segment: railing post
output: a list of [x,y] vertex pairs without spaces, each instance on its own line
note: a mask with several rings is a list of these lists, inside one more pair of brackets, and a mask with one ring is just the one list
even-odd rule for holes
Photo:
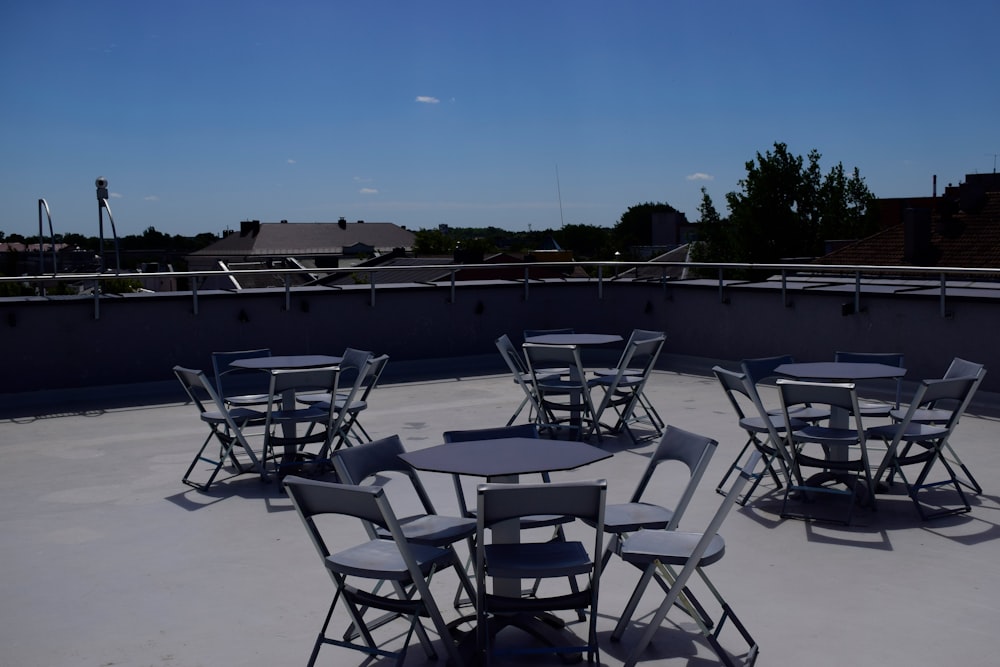
[[93,290],[94,298],[94,319],[99,321],[100,315],[99,299],[100,295],[100,284],[99,280],[95,277]]
[[947,317],[946,300],[946,274],[942,273],[940,276],[940,315],[943,319]]
[[786,270],[782,269],[781,274],[781,293],[783,305],[786,308],[790,306],[789,300],[787,294],[787,274]]
[[290,312],[291,308],[290,303],[290,277],[287,273],[283,275],[284,281],[285,304],[284,308],[286,312]]
[[191,281],[192,289],[193,309],[193,313],[196,317],[199,313],[198,292],[198,280],[193,276]]
[[855,294],[854,313],[857,314],[861,312],[861,275],[860,271],[855,273]]
[[720,266],[718,269],[719,296],[720,303],[726,303],[724,292],[724,269]]
[[370,293],[370,306],[373,307],[375,306],[375,297],[376,293],[375,288],[375,274],[373,271],[369,271]]
[[603,299],[603,266],[599,264],[598,269],[598,299],[601,300]]
[[450,293],[449,302],[453,304],[456,302],[456,270],[452,269],[450,272]]
[[529,269],[527,264],[524,269],[524,301],[527,302],[529,297],[529,286],[530,282],[529,275]]

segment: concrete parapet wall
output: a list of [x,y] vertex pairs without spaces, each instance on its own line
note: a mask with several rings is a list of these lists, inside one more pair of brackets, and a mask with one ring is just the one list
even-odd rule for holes
[[269,347],[276,353],[340,353],[347,345],[389,355],[396,361],[493,354],[495,337],[506,332],[518,344],[523,328],[564,328],[627,335],[634,327],[666,331],[668,353],[733,360],[789,353],[801,360],[829,360],[836,350],[904,353],[909,379],[940,376],[955,355],[985,364],[990,370],[982,389],[1000,390],[1000,351],[995,343],[1000,307],[995,299],[950,297],[947,317],[941,317],[937,296],[878,292],[864,295],[860,313],[848,313],[854,295],[836,291],[798,290],[790,292],[792,305],[785,306],[778,289],[748,286],[727,288],[723,299],[717,284],[707,281],[667,283],[621,282],[569,281],[531,283],[526,295],[523,283],[485,282],[457,285],[453,302],[449,286],[414,285],[382,286],[373,293],[369,286],[341,289],[311,288],[293,292],[287,310],[284,290],[199,293],[196,306],[190,293],[102,297],[98,318],[91,298],[0,300],[0,327],[5,355],[3,393],[134,383],[169,379],[173,364],[209,369],[211,351]]

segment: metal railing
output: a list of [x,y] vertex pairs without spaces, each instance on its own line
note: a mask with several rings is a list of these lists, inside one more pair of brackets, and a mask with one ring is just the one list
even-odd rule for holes
[[[728,303],[734,287],[780,281],[780,295],[783,306],[791,306],[789,278],[805,278],[816,283],[813,287],[823,286],[820,279],[841,284],[853,283],[853,313],[863,312],[862,295],[864,286],[891,280],[914,281],[909,285],[896,285],[901,292],[926,289],[933,284],[938,293],[941,317],[948,317],[947,302],[948,290],[961,282],[965,288],[971,283],[988,295],[1000,298],[1000,269],[991,268],[842,265],[662,262],[576,261],[572,262],[539,262],[527,263],[422,265],[421,270],[439,270],[446,280],[421,282],[430,286],[448,286],[450,301],[455,303],[463,281],[457,279],[458,272],[488,271],[495,274],[500,268],[523,274],[517,281],[523,284],[524,299],[529,300],[532,284],[550,283],[554,281],[595,283],[599,300],[604,298],[606,284],[626,282],[659,283],[666,289],[671,285],[698,283],[717,285],[720,303]],[[207,291],[202,287],[212,278],[224,278],[239,284],[239,277],[279,276],[284,284],[282,291],[286,310],[290,308],[291,295],[305,284],[293,285],[292,277],[296,275],[354,275],[366,278],[370,295],[370,305],[375,306],[377,289],[393,286],[392,273],[400,274],[413,267],[335,267],[325,270],[306,268],[239,269],[137,273],[122,272],[49,274],[30,276],[0,276],[0,283],[35,284],[38,296],[45,296],[45,286],[59,283],[92,284],[90,292],[81,294],[81,298],[93,298],[95,319],[100,317],[100,299],[112,294],[102,287],[107,281],[136,280],[151,278],[188,279],[192,301],[194,314],[198,314],[199,292]],[[584,268],[588,277],[532,277],[532,271],[540,269],[564,269],[570,266]],[[767,275],[763,280],[741,277],[746,274]],[[684,278],[671,277],[671,271],[682,270]],[[308,287],[324,286],[321,282],[310,281]],[[332,290],[350,288],[342,285],[329,285]],[[696,274],[715,275],[715,278],[691,277]],[[236,292],[240,289],[222,289],[214,291]],[[612,269],[614,274],[609,278],[605,271]],[[659,277],[642,277],[657,273]],[[508,283],[513,279],[496,279]]]

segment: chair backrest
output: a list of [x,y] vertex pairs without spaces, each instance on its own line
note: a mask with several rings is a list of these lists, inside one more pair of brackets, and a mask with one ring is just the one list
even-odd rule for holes
[[528,438],[539,438],[539,433],[537,424],[521,424],[511,426],[486,428],[466,430],[451,430],[443,433],[443,438],[446,443],[451,443],[519,437]]
[[201,370],[186,368],[178,365],[173,367],[173,372],[178,379],[190,401],[196,406],[200,413],[204,414],[210,410],[222,412],[226,412],[216,392]]
[[383,354],[376,357],[371,357],[362,378],[362,387],[361,394],[358,400],[362,401],[366,401],[372,391],[378,384],[381,378],[383,372],[389,360],[389,355]]
[[570,376],[574,376],[581,383],[586,382],[579,347],[575,345],[554,345],[531,343],[525,343],[523,347],[529,370],[532,374],[536,387],[538,383],[537,373],[542,369],[554,367],[563,368],[569,368]]
[[863,432],[861,424],[861,414],[858,408],[855,384],[850,382],[832,383],[802,381],[778,378],[777,384],[784,411],[787,418],[790,408],[799,405],[809,405],[813,403],[825,404],[835,408],[846,410],[855,417],[857,428]]
[[495,340],[496,346],[511,372],[519,382],[521,375],[527,373],[528,369],[523,357],[519,354],[508,335],[504,334]]
[[292,390],[299,392],[331,392],[336,390],[338,381],[338,367],[321,367],[319,368],[293,369],[277,369],[271,372],[270,393],[272,397],[272,404],[276,401],[280,401],[282,392]]
[[[719,382],[738,417],[741,421],[748,416],[748,412],[755,400],[760,400],[752,394],[748,385],[749,381],[746,373],[737,373],[716,365],[712,370]],[[756,416],[756,411],[750,414]],[[742,400],[737,396],[744,396]]]
[[212,352],[211,356],[216,393],[222,398],[235,393],[258,393],[267,391],[267,376],[262,372],[252,369],[245,369],[231,366],[232,362],[243,359],[270,357],[272,351],[268,348],[260,348],[236,351]]
[[[477,519],[481,528],[485,529],[507,520],[543,514],[555,514],[577,518],[603,531],[603,519],[607,484],[605,480],[529,484],[506,484],[484,483],[477,486]],[[603,546],[603,540],[597,540],[597,544]]]
[[[529,423],[519,425],[466,430],[451,430],[443,433],[443,438],[446,443],[456,443],[485,440],[520,437],[525,438],[540,438],[539,431],[537,424]],[[461,475],[452,475],[455,490],[461,516],[469,516],[469,507],[463,490]],[[548,482],[548,473],[543,473],[543,479]]]
[[371,352],[347,347],[343,353],[341,361],[339,365],[340,375],[340,386],[346,387],[356,384],[360,385],[364,378],[367,362],[373,357]]
[[418,498],[424,513],[433,514],[435,510],[431,500],[416,471],[398,456],[406,452],[398,435],[393,435],[385,438],[339,450],[333,453],[331,459],[340,482],[345,484],[364,485],[373,477],[386,473],[398,473],[408,479],[412,490]]
[[776,376],[775,369],[779,366],[785,364],[794,363],[795,359],[790,355],[781,355],[777,356],[744,359],[741,363],[741,367],[743,372],[747,377],[751,384],[756,385],[766,380]]
[[979,384],[979,378],[975,376],[958,377],[926,380],[921,381],[905,415],[899,426],[899,431],[903,433],[914,417],[922,408],[934,405],[941,401],[946,401],[960,406],[951,412],[943,428],[949,431],[953,429],[960,419],[963,411],[968,403],[967,399]]
[[700,482],[718,446],[718,441],[668,425],[655,451],[651,454],[649,462],[631,497],[631,502],[639,502],[650,482],[654,473],[662,463],[672,461],[683,463],[689,470],[689,480],[679,500],[673,507],[673,515],[666,529],[671,530],[676,529]]
[[946,379],[957,377],[975,377],[981,379],[981,375],[985,375],[985,368],[983,364],[972,362],[955,356],[943,377]]

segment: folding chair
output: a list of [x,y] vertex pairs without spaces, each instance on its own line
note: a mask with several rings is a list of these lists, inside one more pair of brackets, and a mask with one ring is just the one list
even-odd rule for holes
[[[456,443],[507,438],[540,438],[537,424],[522,424],[520,425],[480,429],[447,431],[443,433],[443,438],[446,443]],[[553,528],[549,540],[565,542],[566,538],[563,525],[573,521],[572,517],[554,514],[539,514],[520,518],[520,529],[525,530],[544,528]],[[462,476],[457,474],[452,476],[461,516],[469,517],[474,520],[476,516],[475,509],[469,507],[462,484]],[[473,598],[469,597],[467,602],[461,598],[462,588],[456,592],[455,603],[456,607],[471,603]],[[533,586],[524,593],[536,596],[541,580],[536,578]],[[542,483],[551,483],[550,473],[546,472],[539,473]],[[570,578],[570,587],[577,585],[574,578]],[[470,550],[470,568],[474,550]],[[584,620],[582,614],[579,620]],[[503,456],[502,452],[496,454]]]
[[[285,488],[335,586],[336,592],[314,644],[308,663],[312,667],[322,646],[333,645],[360,651],[370,656],[396,658],[396,665],[402,665],[412,634],[416,634],[428,657],[434,658],[437,654],[420,619],[429,617],[453,665],[462,665],[463,661],[429,589],[430,578],[441,568],[451,565],[453,554],[447,549],[408,541],[382,487],[363,487],[310,480],[290,475],[284,479]],[[333,553],[325,535],[340,544],[344,539],[337,521],[319,521],[320,516],[357,518],[367,525],[378,525],[392,538],[373,539]],[[401,649],[394,651],[374,639],[373,632],[401,616],[410,620]],[[326,634],[339,601],[361,641],[357,641],[351,631],[341,640]],[[374,619],[366,619],[366,614],[373,610],[385,613]],[[382,592],[384,580],[392,583],[389,591]]]
[[[582,365],[579,348],[572,345],[565,346],[525,343],[523,347],[528,362],[534,394],[538,402],[537,422],[541,428],[547,428],[554,432],[561,428],[569,427],[576,432],[579,440],[585,439],[594,433],[601,439],[601,434],[591,396],[589,383]],[[554,376],[546,373],[552,367],[569,369],[567,376]],[[557,413],[566,413],[566,417],[559,417]]]
[[349,392],[341,392],[337,398],[337,411],[346,411],[346,419],[342,430],[347,437],[353,435],[356,442],[360,443],[371,442],[373,439],[360,421],[360,414],[367,409],[370,394],[376,387],[389,360],[389,356],[385,354],[371,358],[361,379],[361,386],[355,393],[360,390],[360,396],[356,398],[351,397]]
[[[668,425],[661,439],[636,487],[628,503],[607,504],[605,511],[604,531],[611,535],[603,557],[603,565],[607,565],[612,554],[617,552],[623,539],[630,533],[643,529],[656,529],[675,530],[692,498],[717,448],[717,441]],[[686,465],[690,478],[673,509],[647,502],[642,499],[656,472],[662,464],[673,460]]]
[[[943,379],[950,379],[960,377],[975,377],[976,381],[962,403],[957,405],[946,405],[944,401],[936,401],[916,411],[912,418],[913,422],[919,423],[940,424],[947,423],[951,417],[954,410],[958,409],[964,415],[986,373],[985,367],[981,364],[955,357],[944,374]],[[945,442],[942,454],[951,465],[960,467],[965,476],[966,480],[956,477],[959,483],[978,494],[983,492],[982,487],[955,451],[949,440]],[[905,415],[906,409],[898,408],[889,414],[896,421],[900,421]]]
[[261,371],[230,366],[232,362],[237,360],[272,356],[269,348],[260,348],[240,351],[214,352],[211,354],[212,364],[217,393],[229,405],[244,407],[266,405],[269,400],[268,376]]
[[[904,368],[904,356],[900,353],[863,353],[836,351],[834,357],[836,362],[859,363],[875,363]],[[902,389],[902,376],[895,379],[895,395],[893,403],[865,398],[859,398],[858,403],[864,417],[888,417],[892,409],[899,409]]]
[[[235,467],[237,475],[249,472],[261,465],[243,432],[243,428],[249,425],[263,423],[264,413],[247,408],[230,408],[226,406],[202,371],[175,366],[173,370],[189,399],[198,409],[201,420],[209,425],[210,431],[182,477],[183,483],[203,491],[207,491],[228,459]],[[200,462],[207,463],[213,467],[206,482],[202,484],[192,481],[190,476],[194,468]],[[219,443],[220,449],[217,458],[206,456],[205,450],[213,439]],[[249,458],[249,465],[242,464],[237,456],[237,449]]]
[[[761,453],[765,469],[772,479],[777,489],[782,489],[789,476],[789,454],[785,448],[786,421],[783,414],[768,414],[762,405],[759,395],[745,373],[736,373],[716,365],[712,370],[718,380],[737,415],[739,425],[746,433],[748,438],[716,488],[717,493],[724,495],[727,483],[732,474],[740,470],[745,454],[751,446]],[[760,475],[737,503],[743,506],[749,501],[764,475]],[[794,418],[791,426],[796,429],[804,427],[808,423]],[[775,461],[781,471],[775,470]]]
[[[977,386],[980,378],[971,376],[946,379],[926,380],[921,382],[902,420],[895,424],[872,427],[868,431],[869,437],[882,439],[887,445],[887,452],[875,475],[877,482],[887,470],[899,475],[905,486],[908,495],[924,520],[964,513],[972,510],[954,470],[944,455],[946,445],[961,417],[968,398]],[[941,509],[929,514],[917,495],[922,491],[950,486],[956,491],[961,507]],[[913,420],[917,415],[940,401],[951,401],[961,407],[951,411],[945,423],[921,423]],[[944,481],[927,482],[929,473],[939,460],[949,476]],[[908,466],[919,466],[919,473],[912,483],[906,476],[903,468]]]
[[[876,510],[875,489],[868,457],[866,434],[854,384],[809,382],[780,379],[777,382],[786,422],[791,423],[791,415],[798,406],[817,404],[830,406],[830,410],[842,410],[854,421],[853,428],[841,428],[812,424],[786,430],[786,449],[791,455],[791,478],[786,486],[781,513],[782,518],[820,519],[803,513],[793,514],[786,511],[789,498],[793,492],[800,494],[803,503],[811,500],[810,494],[847,496],[847,518],[839,522],[850,525],[856,500]],[[813,468],[822,471],[805,480],[802,473],[802,468]],[[846,490],[834,487],[830,483],[846,485]],[[822,448],[822,455],[813,451],[817,444]],[[852,457],[850,453],[856,449],[857,455]]]
[[[601,564],[606,481],[541,484],[481,484],[477,490],[477,530],[476,534],[477,646],[487,665],[495,654],[586,653],[589,660],[596,659],[598,651],[596,625]],[[581,541],[545,542],[487,543],[487,531],[502,523],[517,522],[521,517],[535,515],[546,512],[575,517],[593,526],[594,540],[590,549]],[[541,612],[565,611],[589,609],[587,637],[585,641],[566,631],[554,637],[551,628],[536,617]],[[560,578],[581,577],[580,584],[568,593],[527,598],[521,595],[519,579]],[[495,639],[499,628],[512,624],[542,640],[546,645],[497,650]]]
[[[281,477],[285,468],[300,465],[305,458],[320,466],[326,463],[333,439],[337,435],[341,420],[329,403],[314,403],[301,408],[297,404],[297,395],[318,394],[335,394],[337,390],[339,367],[323,367],[300,369],[277,369],[271,371],[270,396],[265,415],[264,444],[262,463],[266,466],[267,461],[274,461],[276,473]],[[309,445],[320,445],[317,451],[309,452],[304,449]],[[279,459],[278,448],[282,449]]]
[[[727,651],[723,649],[718,639],[727,621],[731,621],[749,647],[743,661],[747,666],[755,663],[759,650],[759,646],[707,575],[704,568],[720,560],[725,552],[725,543],[718,531],[746,483],[757,476],[754,471],[762,454],[755,450],[740,471],[704,532],[696,533],[665,530],[642,530],[629,536],[621,546],[620,555],[623,560],[641,569],[642,574],[611,636],[612,641],[620,641],[650,581],[656,580],[665,595],[640,637],[634,644],[625,662],[625,667],[634,667],[674,605],[678,603],[696,623],[702,634],[723,663],[729,667],[735,664]],[[722,610],[718,619],[712,619],[707,609],[695,596],[689,586],[690,578],[696,571]]]
[[[400,500],[394,504],[398,507],[411,507],[415,498],[419,511],[415,514],[398,517],[401,532],[404,538],[411,542],[447,549],[453,555],[451,564],[458,574],[460,586],[471,598],[475,596],[471,583],[453,545],[465,539],[472,550],[471,540],[476,528],[475,519],[463,516],[457,517],[438,514],[416,471],[398,457],[405,451],[398,434],[382,439],[358,445],[335,452],[331,459],[340,483],[358,485],[368,484],[392,489]],[[384,527],[371,526],[370,536],[385,539],[391,537]],[[392,478],[406,480],[406,489],[401,489],[389,482]],[[405,491],[405,498],[400,494]]]
[[524,395],[520,403],[505,426],[511,426],[526,406],[529,407],[529,421],[534,419],[534,415],[538,414],[538,403],[534,391],[531,373],[524,360],[507,335],[503,334],[495,340],[495,344],[512,375],[514,381],[521,389]]
[[[588,383],[593,387],[601,387],[605,393],[597,408],[595,417],[599,429],[602,416],[609,407],[617,413],[616,424],[610,428],[613,433],[625,431],[633,442],[638,441],[629,424],[638,420],[635,415],[636,408],[641,407],[644,389],[665,341],[665,336],[661,335],[653,337],[631,337],[622,356],[615,374],[599,374]],[[647,420],[654,430],[654,435],[649,437],[661,437],[662,429],[651,416],[647,416]]]
[[[772,380],[779,376],[776,372],[777,367],[786,364],[795,363],[795,358],[789,354],[767,357],[742,359],[741,364],[741,369],[746,376],[753,393],[760,397],[758,386],[766,381]],[[830,415],[829,409],[810,405],[796,406],[794,417],[801,421],[816,422],[828,419]],[[768,415],[783,415],[781,406],[767,408],[762,399],[760,404],[764,406]]]
[[[665,332],[639,329],[633,329],[618,362],[614,367],[604,368],[596,368],[591,371],[596,376],[617,374],[619,368],[625,366],[627,375],[643,375],[642,359],[633,357],[631,361],[625,362],[624,356],[629,352],[629,344],[633,341],[637,341],[661,337],[666,338]],[[649,421],[653,424],[657,431],[657,436],[662,435],[662,430],[666,425],[644,391],[639,394],[640,405],[643,409]]]

